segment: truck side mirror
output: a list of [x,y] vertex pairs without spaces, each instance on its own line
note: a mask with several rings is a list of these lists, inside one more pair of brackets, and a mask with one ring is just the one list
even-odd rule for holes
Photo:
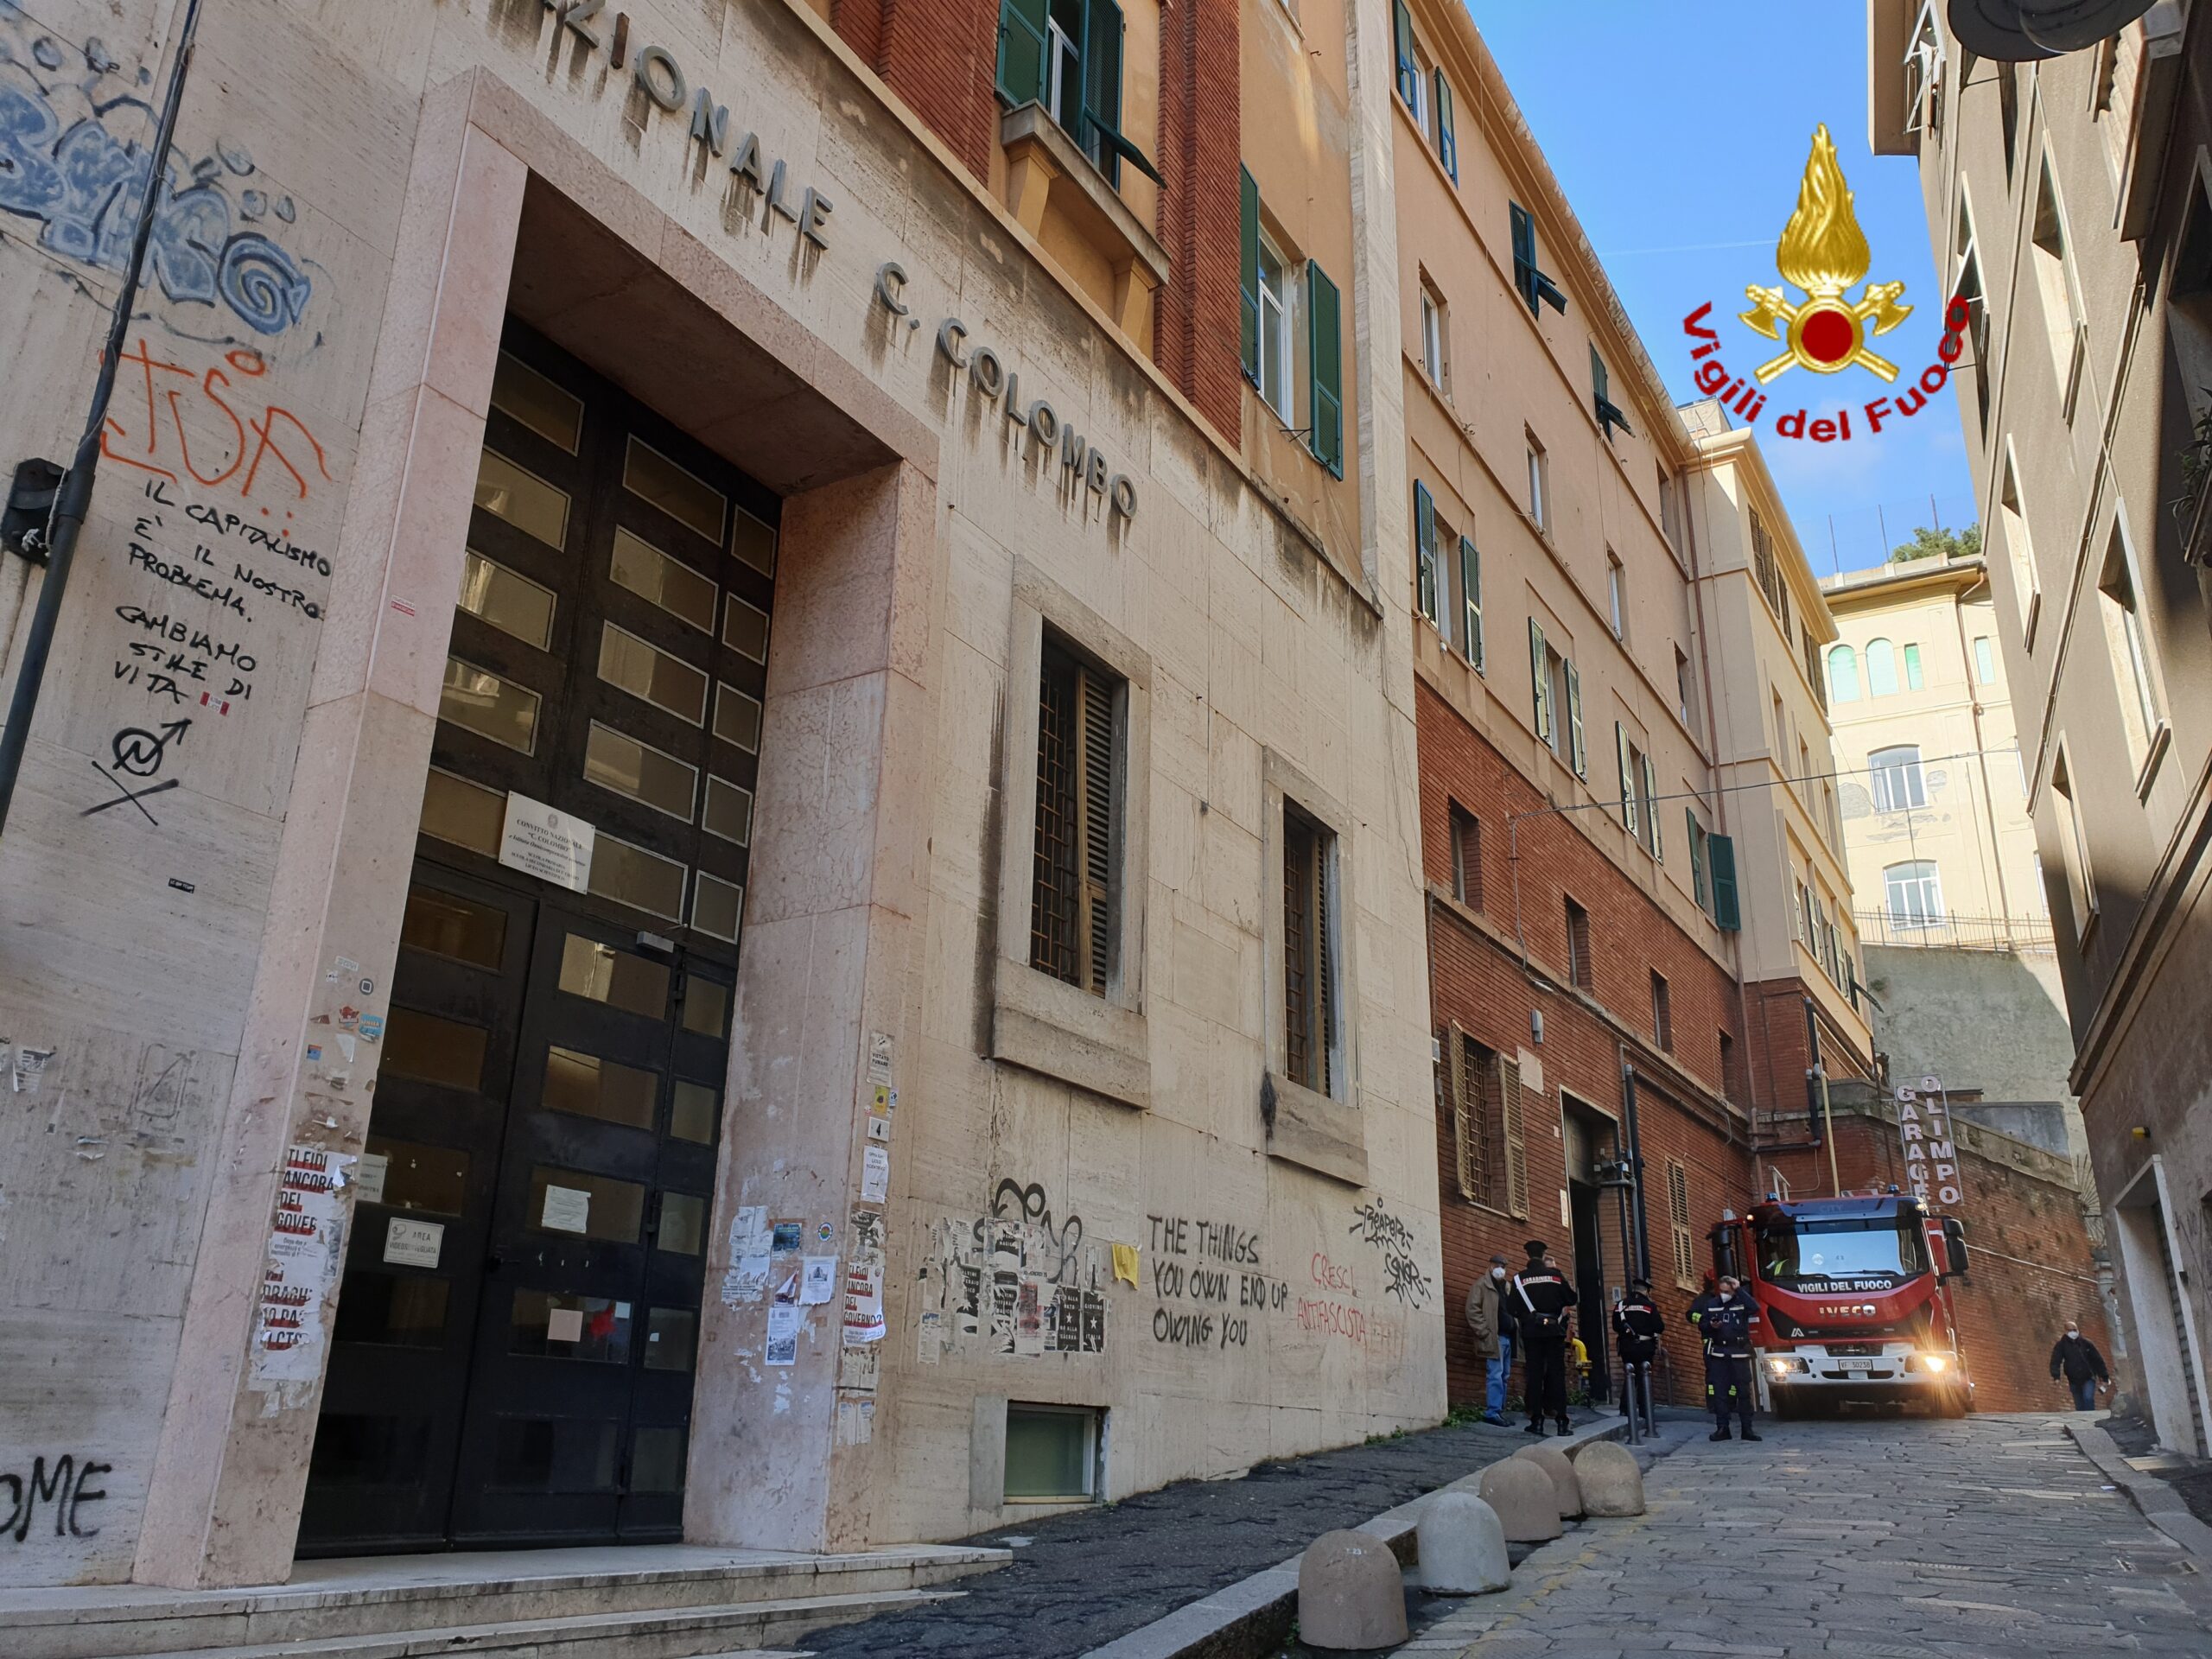
[[1963,1221],[1956,1217],[1945,1217],[1942,1223],[1949,1271],[1944,1277],[1964,1277],[1970,1272],[1970,1262]]

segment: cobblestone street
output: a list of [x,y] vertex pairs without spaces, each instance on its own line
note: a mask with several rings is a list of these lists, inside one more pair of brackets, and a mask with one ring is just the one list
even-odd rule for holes
[[2108,1652],[2202,1656],[2212,1649],[2212,1581],[2102,1478],[2065,1433],[2062,1418],[2020,1415],[1943,1421],[1761,1423],[1763,1444],[1688,1442],[1649,1472],[1649,1513],[1638,1520],[1595,1522],[1530,1556],[1508,1592],[1476,1600],[1418,1635],[1402,1653],[1613,1659],[1614,1656],[1701,1653],[1772,1656],[1854,1656],[1868,1659],[1953,1659]]

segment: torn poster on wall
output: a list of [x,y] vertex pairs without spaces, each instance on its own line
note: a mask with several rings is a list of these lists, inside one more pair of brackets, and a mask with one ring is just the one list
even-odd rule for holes
[[967,1221],[946,1218],[935,1225],[919,1253],[918,1357],[925,1363],[937,1363],[944,1350],[1020,1357],[1103,1352],[1106,1343],[1108,1296],[1097,1246],[1070,1248],[1065,1228],[1057,1236],[1049,1221],[985,1216]]
[[325,1300],[343,1262],[343,1172],[353,1158],[306,1145],[288,1147],[283,1167],[257,1313],[251,1372],[252,1386],[264,1389],[289,1382],[314,1382],[321,1376],[325,1339]]

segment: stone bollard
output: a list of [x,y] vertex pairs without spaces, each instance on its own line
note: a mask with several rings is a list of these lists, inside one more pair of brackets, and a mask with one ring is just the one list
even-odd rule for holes
[[1328,1649],[1366,1649],[1401,1643],[1408,1639],[1402,1569],[1389,1546],[1372,1535],[1350,1530],[1326,1532],[1306,1548],[1300,1561],[1297,1615],[1300,1640],[1309,1647]]
[[1646,1508],[1641,1470],[1635,1457],[1628,1449],[1613,1442],[1592,1442],[1580,1448],[1573,1460],[1574,1471],[1581,1489],[1586,1515],[1596,1517],[1622,1517],[1643,1515]]
[[1453,1595],[1484,1594],[1510,1587],[1510,1562],[1504,1531],[1496,1511],[1484,1500],[1470,1492],[1448,1491],[1434,1495],[1424,1508],[1417,1524],[1417,1581],[1428,1591]]
[[1575,1467],[1564,1452],[1548,1444],[1537,1444],[1522,1447],[1514,1457],[1535,1465],[1547,1474],[1556,1488],[1562,1518],[1580,1517],[1585,1512],[1583,1497],[1575,1472]]
[[1478,1495],[1496,1513],[1508,1542],[1538,1543],[1557,1538],[1562,1534],[1557,1488],[1541,1467],[1523,1459],[1510,1458],[1483,1471],[1478,1485]]

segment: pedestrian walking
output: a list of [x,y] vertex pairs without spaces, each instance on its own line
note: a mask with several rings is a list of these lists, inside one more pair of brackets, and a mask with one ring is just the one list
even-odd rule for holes
[[1510,1298],[1509,1266],[1503,1255],[1493,1255],[1488,1274],[1470,1288],[1464,1313],[1477,1351],[1485,1364],[1485,1396],[1484,1421],[1502,1425],[1515,1345],[1515,1317]]
[[2110,1376],[2105,1359],[2093,1343],[2081,1335],[2076,1323],[2069,1319],[2050,1353],[2050,1376],[2055,1381],[2063,1376],[2075,1410],[2087,1411],[2095,1409],[2095,1397],[2100,1383],[2109,1385]]
[[1526,1432],[1542,1436],[1546,1417],[1553,1418],[1560,1434],[1569,1433],[1565,1373],[1569,1311],[1577,1304],[1577,1294],[1567,1280],[1546,1258],[1546,1245],[1540,1240],[1526,1243],[1528,1263],[1511,1281],[1516,1318],[1525,1355],[1524,1392],[1530,1419]]
[[1632,1415],[1639,1408],[1646,1431],[1653,1429],[1650,1371],[1666,1323],[1652,1295],[1649,1281],[1638,1276],[1630,1281],[1628,1294],[1614,1307],[1612,1322],[1624,1363],[1626,1391],[1624,1415]]
[[1729,1440],[1731,1414],[1739,1420],[1742,1440],[1755,1442],[1762,1438],[1753,1429],[1751,1322],[1755,1310],[1733,1274],[1720,1274],[1713,1291],[1698,1298],[1688,1309],[1688,1319],[1700,1332],[1703,1343],[1708,1406],[1714,1414],[1716,1428],[1708,1439],[1717,1441]]

